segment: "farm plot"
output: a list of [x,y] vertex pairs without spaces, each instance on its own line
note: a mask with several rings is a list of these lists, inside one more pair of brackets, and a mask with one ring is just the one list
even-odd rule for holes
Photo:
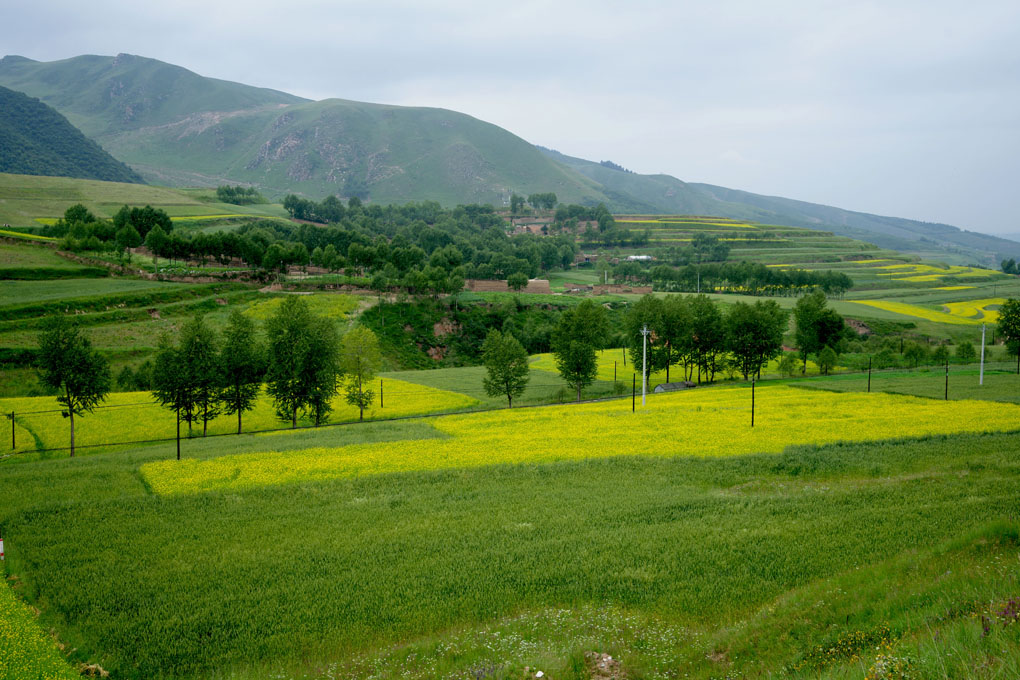
[[[441,418],[433,424],[451,439],[288,452],[229,456],[206,461],[168,461],[145,464],[141,470],[152,489],[163,495],[218,489],[230,489],[379,474],[461,468],[510,463],[541,463],[616,455],[639,456],[724,456],[755,453],[778,453],[793,445],[880,440],[889,438],[1011,430],[1017,427],[1020,406],[974,401],[948,403],[886,394],[822,394],[773,385],[758,388],[756,426],[749,427],[751,390],[742,386],[705,389],[678,394],[658,395],[632,415],[630,400],[536,409],[507,410]],[[628,446],[623,450],[609,443],[627,440]]]
[[[265,678],[293,679],[478,677],[478,669],[501,668],[504,677],[569,677],[586,650],[604,651],[622,660],[630,678],[673,679],[678,667],[698,679],[718,678],[721,669],[743,676],[862,677],[880,652],[905,654],[914,639],[939,640],[932,632],[952,630],[973,640],[966,663],[1015,664],[1018,628],[997,626],[984,638],[977,615],[998,610],[1016,590],[1016,527],[1000,518],[1015,512],[1016,435],[957,435],[910,441],[796,448],[781,454],[713,457],[627,456],[543,465],[498,465],[153,497],[139,481],[136,466],[153,456],[140,451],[10,466],[0,478],[0,514],[9,543],[9,563],[24,584],[23,595],[44,609],[40,624],[54,627],[76,661],[99,661],[114,677]],[[626,454],[632,437],[600,440],[607,455]],[[938,647],[918,677],[936,677]],[[962,647],[951,641],[955,665]]]
[[[76,445],[82,447],[93,447],[171,438],[175,437],[176,423],[174,413],[159,406],[148,392],[112,393],[103,405],[93,413],[76,419]],[[14,413],[20,450],[63,448],[69,446],[69,428],[53,397],[27,397],[0,400],[0,413]],[[373,406],[365,410],[365,418],[371,420],[465,409],[479,404],[476,400],[465,395],[387,378],[384,384],[384,404],[380,408],[377,394]],[[255,409],[243,415],[243,430],[248,432],[289,427],[289,421],[283,421],[276,414],[270,397],[263,393]],[[358,409],[346,403],[342,394],[334,398],[331,422],[358,421]],[[208,430],[209,434],[231,434],[237,431],[237,416],[222,415],[209,421]],[[203,423],[199,419],[192,427],[193,434],[200,437]],[[313,421],[299,417],[299,427],[310,427]],[[182,436],[187,436],[188,426],[182,422]]]

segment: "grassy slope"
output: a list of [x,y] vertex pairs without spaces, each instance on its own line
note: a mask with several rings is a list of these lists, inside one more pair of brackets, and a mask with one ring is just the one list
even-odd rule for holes
[[99,217],[111,217],[123,205],[139,206],[148,204],[165,210],[172,216],[221,215],[226,214],[250,214],[256,217],[284,217],[287,213],[278,205],[235,206],[207,200],[211,195],[208,191],[199,192],[144,185],[66,178],[29,176],[0,173],[0,222],[16,226],[39,226],[38,218],[60,218],[68,207],[81,202]]

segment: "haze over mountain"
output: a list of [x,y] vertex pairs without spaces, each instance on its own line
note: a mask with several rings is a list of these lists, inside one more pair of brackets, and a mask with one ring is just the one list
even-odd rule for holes
[[447,205],[472,202],[505,203],[511,193],[555,192],[561,201],[589,204],[603,202],[616,212],[706,214],[825,229],[907,252],[948,253],[988,264],[1006,256],[1020,257],[1019,243],[949,226],[875,215],[702,184],[685,182],[668,175],[644,175],[542,149],[501,128],[467,115],[444,109],[382,105],[335,99],[314,101],[273,90],[203,77],[186,69],[152,59],[123,54],[116,57],[84,56],[47,63],[10,55],[0,60],[0,84],[42,99],[150,182],[180,186],[248,182],[274,198],[292,192],[318,198],[335,193],[386,203],[433,199]]
[[123,182],[141,182],[141,176],[103,150],[98,144],[84,135],[53,108],[20,92],[0,87],[0,172],[20,174],[56,176]]

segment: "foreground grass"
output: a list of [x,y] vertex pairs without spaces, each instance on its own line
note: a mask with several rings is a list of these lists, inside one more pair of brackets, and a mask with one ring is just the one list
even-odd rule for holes
[[[1015,435],[995,434],[794,448],[780,454],[701,458],[616,458],[541,465],[504,465],[354,478],[172,496],[152,496],[136,472],[150,454],[134,452],[7,466],[0,477],[0,510],[12,573],[19,575],[23,595],[44,610],[43,626],[55,626],[75,661],[95,661],[120,677],[437,677],[473,677],[478,668],[497,668],[488,677],[526,677],[523,666],[544,668],[553,677],[583,677],[584,651],[592,649],[621,657],[632,677],[752,677],[789,668],[791,677],[861,677],[874,661],[873,641],[887,638],[895,654],[960,646],[963,667],[1005,668],[1016,660],[1016,629],[996,624],[994,636],[982,637],[979,616],[997,608],[1018,589],[1016,528],[994,522],[1016,516],[1020,443]],[[831,658],[819,652],[842,640],[853,641],[855,653]],[[946,672],[919,677],[997,677]],[[928,630],[944,629],[950,640],[925,638]]]
[[[972,365],[964,367],[950,366],[948,398],[952,400],[974,399],[1020,403],[1020,375],[1002,368],[1003,363],[996,363],[997,369],[985,371],[983,384],[979,384],[979,369]],[[874,372],[871,377],[871,392],[883,392],[916,396],[943,400],[946,395],[946,376],[944,367],[933,367],[907,371],[892,371]],[[868,388],[868,375],[857,373],[816,378],[789,383],[807,389],[817,389],[841,392],[866,392]]]

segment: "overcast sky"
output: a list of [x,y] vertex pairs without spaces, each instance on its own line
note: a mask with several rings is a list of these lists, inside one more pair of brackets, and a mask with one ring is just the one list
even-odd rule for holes
[[487,2],[475,0],[346,2],[331,0],[177,0],[165,3],[130,0],[50,0],[38,3],[8,3],[1,11],[0,52],[49,61],[82,54],[132,53],[175,63],[205,75],[283,90],[314,99],[333,97],[392,104],[437,106],[457,110],[505,127],[528,141],[591,160],[609,159],[640,173],[666,173],[684,179],[877,213],[948,223],[984,232],[1020,232],[1020,2],[861,1],[681,2],[634,0],[630,2]]

